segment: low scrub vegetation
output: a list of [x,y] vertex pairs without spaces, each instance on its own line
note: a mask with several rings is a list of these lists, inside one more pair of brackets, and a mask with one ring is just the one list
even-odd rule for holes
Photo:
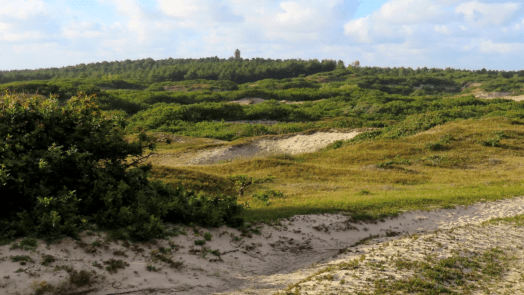
[[[125,119],[117,113],[106,113],[99,108],[92,97],[82,96],[71,98],[64,106],[60,106],[57,100],[23,96],[5,95],[0,100],[0,150],[2,154],[0,161],[0,193],[5,205],[0,210],[0,235],[3,239],[29,235],[49,239],[65,235],[76,237],[79,231],[93,227],[110,230],[126,229],[123,235],[135,240],[144,240],[163,237],[165,233],[162,221],[181,222],[194,222],[210,226],[217,226],[223,224],[238,225],[241,221],[237,216],[241,209],[234,197],[222,196],[211,196],[186,190],[181,187],[174,188],[157,181],[150,181],[147,176],[152,166],[143,164],[145,147],[154,151],[154,141],[143,132],[138,136],[138,140],[129,142],[124,139]],[[29,247],[31,243],[23,242],[19,247]]]
[[[394,138],[375,137],[371,140],[352,140],[335,149],[330,147],[314,153],[297,156],[280,156],[240,160],[207,166],[161,167],[153,169],[153,176],[164,179],[157,171],[171,171],[181,174],[200,172],[203,179],[216,179],[233,194],[237,193],[239,203],[248,205],[243,216],[250,221],[268,221],[300,214],[348,211],[357,219],[377,219],[397,214],[408,209],[424,209],[469,204],[481,200],[493,200],[520,195],[524,189],[521,176],[524,133],[521,126],[524,121],[503,117],[477,118],[449,122],[415,134]],[[206,191],[213,191],[215,181],[205,184],[199,182],[198,187]],[[176,184],[176,174],[172,173],[166,180]],[[493,139],[499,140],[496,145],[482,143]],[[272,181],[253,181],[270,176]],[[237,181],[228,185],[226,176]],[[242,194],[238,194],[239,188],[246,183]]]
[[[146,60],[74,67],[67,73],[59,69],[3,73],[0,90],[8,92],[0,101],[0,195],[5,205],[0,210],[0,240],[28,236],[52,238],[66,235],[75,237],[80,231],[97,228],[112,231],[114,236],[142,240],[166,236],[164,221],[201,224],[205,226],[240,225],[243,218],[252,221],[269,220],[298,214],[346,211],[361,219],[380,218],[406,210],[471,203],[480,199],[492,200],[522,194],[521,168],[524,103],[506,99],[476,99],[478,91],[524,93],[524,72],[506,72],[479,70],[344,67],[344,63],[335,61],[223,60],[213,58],[201,60]],[[215,146],[248,143],[251,137],[337,130],[357,129],[364,131],[351,140],[335,142],[321,151],[303,155],[281,155],[237,161],[225,161],[215,165],[172,167],[147,164],[150,151],[170,157]],[[251,98],[263,99],[261,103],[248,103]],[[30,249],[30,244],[20,244],[19,248]],[[242,99],[246,104],[230,103]],[[72,98],[79,90],[84,92]]]

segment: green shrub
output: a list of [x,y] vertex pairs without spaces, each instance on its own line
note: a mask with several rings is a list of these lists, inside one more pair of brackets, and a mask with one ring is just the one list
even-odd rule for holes
[[153,272],[158,270],[156,268],[154,265],[148,264],[146,266],[146,270],[151,272],[152,270]]
[[110,273],[117,273],[119,268],[125,269],[124,268],[130,264],[125,261],[121,260],[117,260],[112,258],[112,259],[102,262],[106,265],[106,270]]
[[79,271],[75,270],[71,270],[69,273],[69,282],[74,285],[78,287],[91,286],[94,282],[95,284],[95,275],[96,275],[95,271],[87,272],[89,271],[83,270]]
[[287,197],[280,191],[270,190],[266,190],[266,191],[255,193],[252,197],[262,202],[267,206],[271,204],[270,200],[273,199],[279,199]]
[[12,256],[11,259],[14,262],[20,262],[21,265],[25,265],[27,263],[25,262],[30,262],[34,263],[34,262],[29,256],[25,255],[15,255],[17,256]]
[[33,250],[37,248],[38,244],[37,240],[33,238],[26,238],[24,239],[18,243],[13,243],[10,248],[10,250],[17,249],[29,250]]
[[489,137],[487,139],[478,141],[481,145],[487,146],[496,147],[500,146],[500,140],[506,137],[504,133],[500,131],[496,132],[495,132]]
[[453,139],[451,136],[447,135],[440,138],[439,141],[435,142],[431,142],[426,145],[427,148],[432,151],[439,151],[447,149],[447,148],[446,144],[450,142],[449,141]]
[[43,262],[42,260],[41,265],[48,266],[49,266],[49,264],[56,261],[55,257],[51,255],[44,255],[42,256]]
[[155,149],[154,140],[142,133],[137,141],[129,142],[124,139],[125,119],[117,113],[106,113],[98,107],[93,97],[82,96],[71,98],[62,108],[56,99],[47,99],[6,95],[0,99],[0,193],[4,205],[0,209],[0,239],[32,234],[46,239],[65,235],[77,237],[80,230],[88,229],[90,222],[103,229],[126,229],[131,239],[140,240],[163,237],[165,232],[162,221],[194,222],[212,226],[228,223],[238,224],[242,222],[237,216],[242,207],[236,204],[236,199],[224,196],[212,197],[187,191],[182,188],[174,189],[159,182],[151,182],[146,178],[151,166],[139,164],[147,157],[143,153],[145,148]]
[[204,232],[204,239],[207,241],[211,241],[212,239],[212,234],[210,232],[206,232],[205,234]]
[[137,113],[148,108],[148,106],[146,105],[128,101],[106,92],[97,95],[97,101],[101,108],[105,110],[121,110],[126,112],[127,114],[132,115]]

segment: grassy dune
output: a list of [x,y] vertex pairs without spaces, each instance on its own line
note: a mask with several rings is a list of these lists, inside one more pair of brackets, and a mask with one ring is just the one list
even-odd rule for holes
[[[405,210],[426,209],[500,199],[520,195],[524,190],[522,175],[524,171],[524,151],[522,147],[524,121],[495,117],[495,118],[473,119],[451,122],[412,136],[394,139],[382,139],[350,143],[339,148],[332,145],[318,152],[296,156],[284,155],[235,161],[227,163],[204,166],[186,166],[174,168],[163,166],[154,167],[152,177],[175,184],[180,183],[189,188],[213,193],[220,192],[234,192],[235,188],[227,176],[236,175],[247,175],[256,179],[273,176],[273,182],[256,183],[247,187],[244,195],[238,202],[248,205],[244,215],[248,221],[269,221],[298,214],[335,212],[344,211],[350,212],[357,218],[376,219],[397,214]],[[267,190],[283,191],[284,197],[270,199],[269,204],[252,197],[256,193]],[[159,144],[159,153],[168,149],[176,151],[176,142],[169,145]],[[200,143],[196,142],[194,148]]]

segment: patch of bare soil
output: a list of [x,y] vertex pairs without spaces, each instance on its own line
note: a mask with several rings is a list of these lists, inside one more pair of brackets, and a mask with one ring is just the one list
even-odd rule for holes
[[[243,99],[232,101],[229,102],[232,103],[236,103],[242,105],[254,105],[262,103],[266,101],[265,99],[261,98],[243,98]],[[282,101],[278,101],[278,103],[283,104],[303,104],[308,101],[294,101],[280,100]],[[319,100],[309,101],[314,103],[317,102],[325,100],[326,99],[321,99]]]
[[260,98],[241,98],[243,99],[232,101],[229,102],[232,103],[236,103],[242,105],[253,105],[265,102],[267,100]]
[[512,92],[490,92],[492,93],[484,92],[480,92],[476,94],[475,95],[476,98],[487,99],[491,99],[498,98],[511,100],[516,101],[524,101],[524,95],[512,96]]
[[183,85],[170,85],[172,86],[167,85],[169,86],[164,86],[164,90],[169,91],[185,91],[185,86]]
[[[301,282],[301,287],[310,294],[330,294],[351,293],[367,286],[376,278],[391,279],[411,276],[408,270],[373,267],[390,257],[402,257],[408,260],[420,260],[430,254],[434,257],[449,257],[454,251],[466,248],[478,252],[495,247],[512,252],[518,263],[524,257],[521,245],[524,229],[506,225],[479,226],[478,224],[495,217],[506,217],[524,214],[524,197],[488,202],[453,209],[407,212],[398,217],[375,223],[356,223],[349,216],[342,214],[305,215],[284,220],[276,225],[259,224],[244,232],[226,227],[211,229],[166,224],[167,227],[179,233],[176,237],[145,243],[131,243],[107,240],[104,232],[83,232],[79,242],[68,238],[48,246],[40,239],[35,249],[24,249],[10,245],[0,247],[0,293],[17,295],[34,294],[33,286],[69,284],[69,294],[103,295],[112,294],[140,295],[145,294],[269,294],[284,289],[287,285]],[[362,260],[359,268],[338,270],[325,277],[326,273],[319,274],[319,278],[304,280],[325,267],[358,259]],[[518,281],[524,271],[516,266],[512,266],[504,278],[513,282],[509,288],[504,282],[490,287],[495,289],[522,288],[522,280]],[[68,283],[74,271],[89,275],[90,285],[78,286]],[[366,244],[360,241],[370,237]],[[418,234],[416,239],[408,235]],[[26,255],[27,261],[19,260]]]
[[514,95],[513,96],[514,92],[487,92],[480,89],[478,87],[483,86],[482,85],[482,83],[472,83],[461,88],[463,91],[467,88],[472,88],[477,87],[477,88],[473,89],[471,93],[462,94],[461,96],[467,96],[472,94],[475,98],[484,99],[493,99],[498,98],[511,100],[516,101],[524,101],[524,95]]
[[170,85],[164,86],[164,90],[169,91],[199,91],[204,89],[208,89],[210,88],[210,84],[194,84],[192,85],[187,87],[183,85]]
[[194,152],[187,152],[184,154],[170,154],[164,153],[152,156],[150,160],[152,164],[171,166],[198,165],[208,165],[236,160],[275,155],[282,154],[287,154],[294,155],[304,153],[310,153],[325,147],[331,143],[338,140],[347,140],[352,138],[360,133],[355,131],[347,133],[331,132],[319,132],[308,135],[303,134],[293,135],[286,137],[266,137],[243,144],[226,146],[201,150]]
[[249,124],[254,125],[258,124],[267,125],[274,125],[278,123],[279,123],[279,121],[271,120],[239,120],[237,121],[225,121],[225,123],[242,124]]

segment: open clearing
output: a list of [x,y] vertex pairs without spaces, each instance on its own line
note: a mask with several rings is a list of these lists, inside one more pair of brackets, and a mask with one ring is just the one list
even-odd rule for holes
[[[74,289],[77,294],[105,295],[110,294],[127,294],[132,295],[155,294],[274,294],[293,284],[300,287],[304,294],[352,294],[357,291],[368,292],[373,290],[376,280],[383,279],[388,284],[412,278],[415,271],[401,266],[425,262],[430,264],[458,255],[474,258],[495,251],[500,257],[490,262],[505,262],[498,269],[500,274],[476,280],[467,273],[475,273],[475,267],[455,267],[456,271],[463,274],[469,289],[511,294],[523,292],[524,258],[523,246],[524,227],[509,223],[480,225],[485,221],[524,214],[524,196],[496,202],[484,202],[465,207],[432,211],[414,211],[373,223],[354,222],[349,215],[340,214],[303,215],[284,220],[276,224],[256,224],[248,231],[243,233],[235,229],[223,227],[215,229],[182,226],[175,228],[179,235],[166,240],[132,244],[105,239],[104,232],[82,232],[80,242],[67,238],[56,244],[47,245],[39,240],[36,248],[25,250],[7,245],[0,247],[1,274],[0,289],[3,294],[32,294],[31,281],[33,286],[56,285],[66,280],[68,266],[77,271],[85,270],[92,274],[92,285]],[[464,286],[455,286],[446,279],[439,283],[458,292]],[[53,257],[53,261],[43,266],[44,255]],[[28,261],[15,262],[14,257],[29,257]],[[367,237],[373,237],[358,245],[354,245]],[[479,266],[487,266],[480,261]]]

